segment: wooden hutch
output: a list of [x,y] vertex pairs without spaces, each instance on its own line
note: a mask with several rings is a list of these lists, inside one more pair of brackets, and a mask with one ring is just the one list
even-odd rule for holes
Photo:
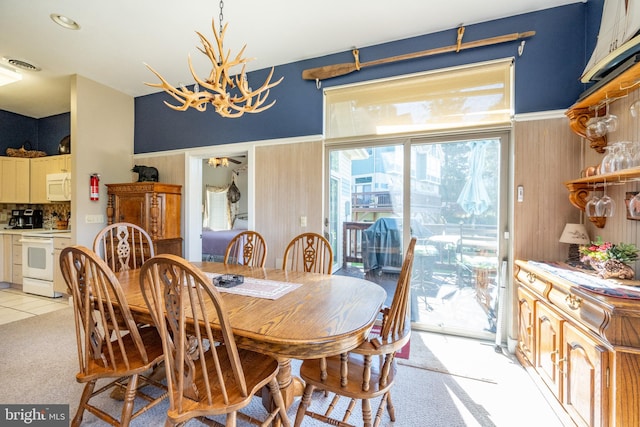
[[[546,394],[551,394],[577,426],[640,426],[640,299],[609,296],[588,290],[577,284],[569,266],[542,264],[518,260],[514,264],[514,282],[518,303],[518,340],[516,355],[522,364],[532,370]],[[587,140],[593,149],[602,154],[607,143],[606,137],[589,138],[586,133],[587,122],[594,116],[601,116],[606,105],[638,88],[640,83],[640,62],[637,62],[591,89],[566,112],[572,130]],[[584,211],[589,194],[613,183],[630,182],[640,178],[640,169],[635,168],[612,173],[596,175],[565,182],[571,204]],[[604,228],[606,217],[588,217],[597,228]],[[640,282],[620,281],[635,286],[640,286]]]
[[605,296],[586,290],[569,280],[530,262],[516,261],[514,269],[518,300],[519,329],[516,356],[523,366],[531,367],[541,381],[578,426],[640,426],[640,305],[638,300]]
[[181,217],[181,185],[168,184],[155,182],[135,182],[133,183],[106,184],[108,189],[107,216],[108,225],[117,222],[129,222],[140,226],[147,231],[154,243],[156,254],[167,253],[182,256]]

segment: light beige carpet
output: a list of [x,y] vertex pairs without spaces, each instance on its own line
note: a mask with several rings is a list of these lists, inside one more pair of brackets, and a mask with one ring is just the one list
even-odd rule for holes
[[[382,418],[381,427],[404,427],[425,426],[438,427],[481,426],[558,427],[562,426],[522,368],[501,355],[493,356],[493,369],[500,373],[489,373],[489,363],[481,355],[488,357],[493,348],[485,343],[434,334],[415,333],[412,339],[411,358],[401,362],[392,395],[396,410],[397,421],[393,424],[386,413]],[[65,309],[0,326],[0,403],[38,404],[69,403],[71,417],[75,413],[82,389],[75,379],[78,366],[72,308]],[[132,427],[162,426],[169,403],[164,402],[133,421]],[[111,413],[118,414],[121,403],[103,395],[102,400]],[[82,426],[104,426],[93,415],[85,414]],[[263,412],[260,400],[256,399],[248,409],[253,415],[260,416]],[[315,393],[313,404],[314,409],[328,402],[321,393]],[[361,425],[360,405],[357,405],[351,419],[355,425]],[[306,418],[302,426],[309,427],[325,426],[318,421]],[[287,413],[292,421],[296,416],[297,400]],[[440,366],[456,374],[452,375],[437,372]],[[300,363],[295,360],[292,366],[295,374]],[[190,421],[186,426],[199,426],[200,422]],[[430,353],[429,360],[423,360],[419,357]],[[377,408],[375,400],[371,405]]]

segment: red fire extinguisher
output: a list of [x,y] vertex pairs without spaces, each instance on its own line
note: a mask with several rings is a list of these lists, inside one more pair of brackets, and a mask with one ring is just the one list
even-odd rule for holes
[[93,201],[98,201],[99,199],[99,174],[95,173],[91,174],[90,181],[90,200]]

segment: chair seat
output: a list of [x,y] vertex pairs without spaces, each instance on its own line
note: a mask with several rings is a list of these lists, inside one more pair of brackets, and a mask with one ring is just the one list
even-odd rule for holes
[[[163,361],[163,350],[161,338],[155,327],[142,327],[138,329],[146,350],[149,362],[145,363],[139,355],[132,351],[126,354],[129,365],[128,373],[133,374],[138,374]],[[91,381],[97,378],[102,378],[113,373],[113,366],[105,367],[102,359],[92,359],[87,366],[86,373],[80,372],[76,375],[77,381],[82,383]],[[126,362],[121,352],[114,352],[114,362],[119,369],[126,369]],[[135,349],[135,345],[130,334],[126,334],[121,338],[125,348]]]
[[[232,376],[225,376],[225,384],[228,401],[224,400],[219,381],[210,381],[211,393],[213,400],[210,404],[207,400],[207,394],[203,392],[198,401],[184,397],[182,410],[168,410],[168,416],[177,422],[193,417],[198,411],[202,411],[202,416],[220,414],[226,414],[230,411],[235,411],[247,406],[255,394],[266,385],[278,373],[278,362],[270,356],[263,355],[255,352],[239,349],[238,353],[243,365],[250,368],[245,370],[248,394],[244,397]],[[224,373],[232,371],[233,367],[226,351],[223,346],[215,346],[220,362],[220,370]],[[196,372],[194,376],[198,379],[204,378],[201,366],[196,359],[194,363]],[[212,378],[217,376],[213,364],[209,364],[208,377]],[[196,380],[196,389],[205,390],[205,382]],[[180,393],[176,390],[173,397],[177,401]],[[183,414],[190,411],[187,417]]]
[[372,358],[371,370],[371,378],[369,382],[369,390],[364,393],[362,389],[365,367],[365,356],[349,352],[347,366],[348,366],[347,385],[341,386],[341,360],[340,356],[329,357],[325,359],[327,364],[327,378],[323,381],[321,378],[321,359],[304,360],[300,368],[300,377],[308,384],[313,384],[316,388],[334,392],[338,392],[340,395],[355,399],[372,398],[385,393],[391,388],[394,382],[396,373],[396,366],[395,361],[392,365],[387,378],[385,386],[381,387],[380,384],[381,374],[380,367],[376,362],[380,359],[377,357]]

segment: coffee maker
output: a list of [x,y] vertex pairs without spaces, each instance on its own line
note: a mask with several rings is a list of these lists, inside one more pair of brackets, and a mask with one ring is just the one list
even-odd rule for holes
[[43,211],[38,209],[14,209],[11,214],[11,218],[9,219],[8,228],[15,229],[31,229],[42,228],[43,220]]
[[24,216],[24,210],[22,209],[14,209],[13,211],[12,209],[10,220],[9,218],[8,228],[13,229],[20,229],[24,228],[25,221]]
[[38,209],[34,210],[35,209],[24,209],[24,215],[25,221],[24,228],[33,229],[42,228],[43,224],[43,211]]

